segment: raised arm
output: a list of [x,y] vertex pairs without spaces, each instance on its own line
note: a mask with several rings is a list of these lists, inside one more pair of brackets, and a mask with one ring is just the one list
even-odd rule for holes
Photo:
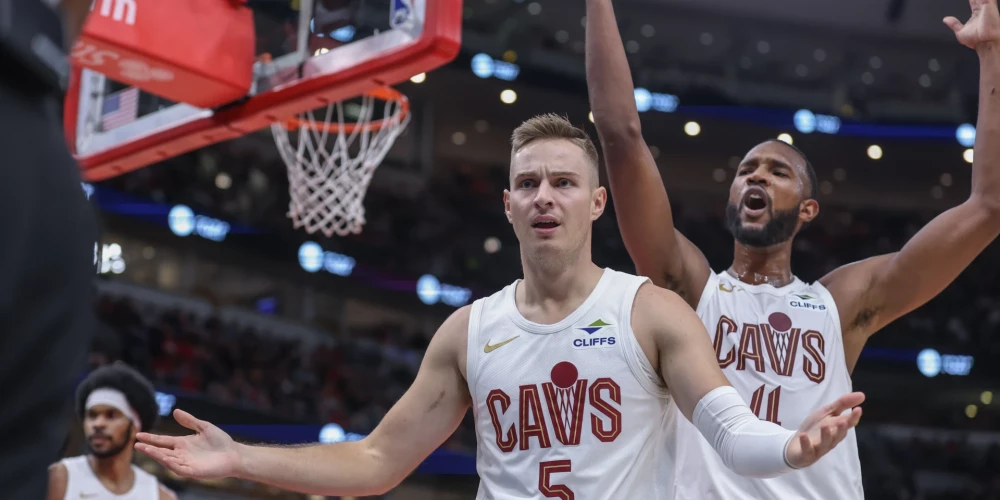
[[944,21],[955,33],[961,43],[977,51],[980,62],[980,90],[977,135],[975,144],[971,194],[967,201],[941,214],[918,232],[899,252],[880,256],[839,268],[820,280],[830,291],[838,305],[845,336],[849,365],[856,361],[867,338],[892,321],[924,304],[942,291],[1000,234],[1000,87],[1000,15],[997,10],[997,0],[969,0],[974,14],[965,26],[953,17]]
[[645,343],[657,353],[650,358],[670,390],[676,404],[686,418],[692,422],[719,454],[725,464],[738,474],[750,477],[772,477],[813,464],[844,439],[849,429],[857,425],[862,411],[855,407],[864,401],[862,393],[848,394],[817,410],[805,420],[798,431],[787,430],[775,424],[761,420],[753,413],[720,370],[707,331],[698,317],[677,295],[661,288],[645,285],[639,289],[633,308],[632,326],[641,345],[644,339],[652,341]]
[[360,441],[300,447],[276,447],[252,446],[236,443],[222,430],[179,410],[174,411],[177,421],[197,434],[181,437],[162,436],[140,433],[137,448],[181,476],[207,479],[225,477],[238,477],[298,492],[331,496],[362,496],[382,494],[397,485],[452,434],[461,421],[470,403],[470,398],[460,366],[460,358],[464,357],[469,311],[468,306],[455,312],[440,328],[432,340],[413,384],[370,435]]
[[640,121],[634,97],[634,88],[626,56],[616,22],[611,0],[587,0],[586,45],[586,70],[591,106],[608,173],[617,219],[624,242],[639,274],[650,277],[654,284],[677,292],[692,306],[696,305],[710,272],[708,263],[702,252],[674,228],[671,209],[664,185],[654,160],[642,136]]

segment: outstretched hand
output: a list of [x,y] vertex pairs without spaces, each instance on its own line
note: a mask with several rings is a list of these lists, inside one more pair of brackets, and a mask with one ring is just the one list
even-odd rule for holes
[[978,49],[986,45],[993,44],[1000,42],[1000,12],[998,12],[997,0],[969,0],[972,13],[970,19],[964,24],[956,18],[951,16],[944,18],[943,22],[954,32],[958,41],[969,48]]
[[862,411],[858,406],[864,401],[865,397],[863,393],[855,392],[840,397],[838,400],[815,411],[802,423],[797,434],[789,443],[786,450],[786,457],[790,465],[797,468],[802,468],[813,464],[837,445],[845,438],[849,430],[857,425],[861,417]]
[[136,450],[148,455],[171,471],[183,477],[199,479],[214,479],[235,476],[239,472],[240,460],[238,446],[229,435],[211,423],[197,419],[189,413],[175,409],[173,414],[176,422],[197,433],[185,436],[164,436],[142,432],[137,434]]

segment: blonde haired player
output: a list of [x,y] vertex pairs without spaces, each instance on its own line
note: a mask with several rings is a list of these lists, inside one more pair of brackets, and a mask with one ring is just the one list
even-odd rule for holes
[[[962,44],[976,49],[981,62],[980,112],[970,199],[931,221],[899,251],[843,266],[814,283],[804,283],[792,274],[790,261],[793,238],[803,225],[816,218],[820,207],[814,196],[817,185],[814,170],[800,150],[780,141],[767,141],[750,150],[738,168],[729,193],[727,224],[736,241],[732,267],[714,274],[702,252],[673,228],[671,208],[660,175],[642,136],[629,69],[610,0],[587,0],[586,74],[595,121],[603,147],[622,236],[639,272],[650,276],[655,284],[675,291],[696,309],[714,344],[716,362],[759,417],[792,429],[807,422],[810,414],[852,389],[850,374],[868,338],[884,326],[936,296],[1000,233],[1000,109],[1000,95],[994,92],[1000,81],[1000,19],[996,0],[971,0],[973,15],[964,27],[956,18],[944,19]],[[668,445],[676,456],[671,493],[662,498],[691,500],[808,499],[856,499],[864,497],[855,433],[812,468],[775,478],[747,478],[731,473],[706,441],[684,419],[675,419],[675,441]]]
[[591,260],[591,225],[604,211],[607,191],[598,185],[597,154],[586,133],[553,114],[528,120],[514,132],[509,189],[504,192],[505,211],[520,243],[524,279],[453,313],[433,337],[415,381],[369,437],[357,442],[294,448],[255,447],[238,444],[217,427],[178,410],[176,420],[197,433],[179,438],[140,433],[137,447],[179,475],[200,478],[235,476],[305,493],[358,496],[380,494],[394,487],[454,431],[471,403],[478,440],[477,467],[481,480],[478,499],[657,499],[663,493],[672,461],[663,444],[671,398],[718,451],[727,465],[742,475],[771,476],[809,465],[837,444],[860,419],[861,393],[848,394],[815,412],[796,433],[757,419],[729,385],[716,364],[705,331],[694,312],[673,293],[647,284],[647,279],[599,268]]

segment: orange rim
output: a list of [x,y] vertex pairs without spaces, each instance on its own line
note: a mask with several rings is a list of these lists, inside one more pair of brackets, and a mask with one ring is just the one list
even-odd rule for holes
[[392,118],[385,118],[378,120],[373,120],[368,124],[363,126],[356,123],[346,123],[342,126],[338,123],[311,122],[294,117],[279,121],[281,125],[291,131],[302,128],[333,133],[343,133],[350,134],[360,127],[374,131],[378,131],[389,124],[402,119],[409,113],[410,105],[405,95],[391,87],[381,87],[366,92],[363,94],[384,101],[396,101],[400,104]]

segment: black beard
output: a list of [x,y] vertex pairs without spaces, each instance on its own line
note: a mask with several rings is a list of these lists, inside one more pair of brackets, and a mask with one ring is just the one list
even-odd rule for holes
[[88,447],[91,455],[101,459],[111,458],[119,454],[129,446],[130,439],[127,437],[131,435],[132,427],[131,423],[126,431],[124,441],[120,444],[103,451],[97,451],[90,447],[88,441]]
[[799,211],[797,208],[781,211],[774,211],[769,208],[770,219],[763,227],[751,229],[744,227],[739,216],[739,207],[729,202],[726,209],[726,224],[729,231],[736,240],[749,247],[769,247],[790,240],[794,235],[797,227]]

